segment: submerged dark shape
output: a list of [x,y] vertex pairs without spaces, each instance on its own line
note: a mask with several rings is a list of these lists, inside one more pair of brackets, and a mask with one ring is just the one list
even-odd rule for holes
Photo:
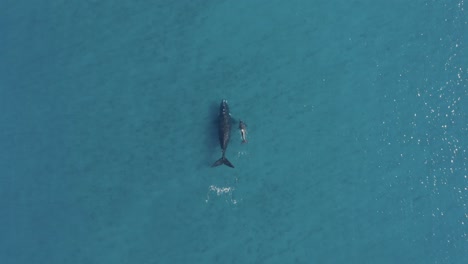
[[222,157],[215,162],[211,167],[215,167],[223,164],[232,168],[235,168],[230,161],[225,157],[225,153],[229,142],[231,126],[231,117],[229,111],[229,107],[226,100],[222,100],[220,107],[220,110],[218,118],[218,130],[219,140],[222,151]]

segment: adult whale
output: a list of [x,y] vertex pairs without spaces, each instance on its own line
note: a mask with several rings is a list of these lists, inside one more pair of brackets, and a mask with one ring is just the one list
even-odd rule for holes
[[226,100],[222,100],[220,106],[220,110],[218,118],[218,132],[219,140],[222,151],[222,157],[215,162],[211,167],[215,167],[223,164],[228,166],[234,168],[231,162],[225,157],[225,153],[229,142],[231,126],[231,117],[229,112],[229,108],[228,104]]

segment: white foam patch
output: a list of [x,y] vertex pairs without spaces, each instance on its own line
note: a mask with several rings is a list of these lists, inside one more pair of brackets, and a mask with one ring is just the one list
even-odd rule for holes
[[207,195],[207,199],[205,201],[207,204],[210,200],[210,198],[215,197],[221,197],[225,198],[225,201],[232,204],[237,204],[237,200],[233,198],[233,191],[236,189],[233,187],[219,187],[215,185],[210,185],[209,188]]
[[243,156],[245,156],[249,154],[247,151],[240,151],[238,152],[237,153],[237,157],[238,159],[242,157]]

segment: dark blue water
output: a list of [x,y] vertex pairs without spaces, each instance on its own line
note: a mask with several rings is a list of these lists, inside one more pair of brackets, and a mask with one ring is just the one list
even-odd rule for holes
[[[0,264],[44,263],[378,263],[466,263],[468,254],[468,49],[468,15],[463,0],[445,1],[192,1],[52,1],[36,5],[29,1],[2,1],[0,7]],[[236,124],[226,155],[236,168],[209,166],[221,156],[215,122],[220,99],[228,99],[233,118],[244,120],[248,126],[248,144],[242,144]]]

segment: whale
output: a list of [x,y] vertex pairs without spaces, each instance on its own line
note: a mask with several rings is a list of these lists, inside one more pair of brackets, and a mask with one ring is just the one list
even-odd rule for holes
[[242,142],[241,142],[242,144],[247,143],[247,125],[241,120],[239,120],[239,128],[241,135]]
[[233,164],[228,160],[225,156],[229,141],[230,137],[231,127],[231,117],[227,100],[222,100],[220,106],[218,118],[218,133],[219,141],[222,152],[222,157],[215,162],[211,167],[216,167],[221,165],[225,165],[229,167],[234,168]]

